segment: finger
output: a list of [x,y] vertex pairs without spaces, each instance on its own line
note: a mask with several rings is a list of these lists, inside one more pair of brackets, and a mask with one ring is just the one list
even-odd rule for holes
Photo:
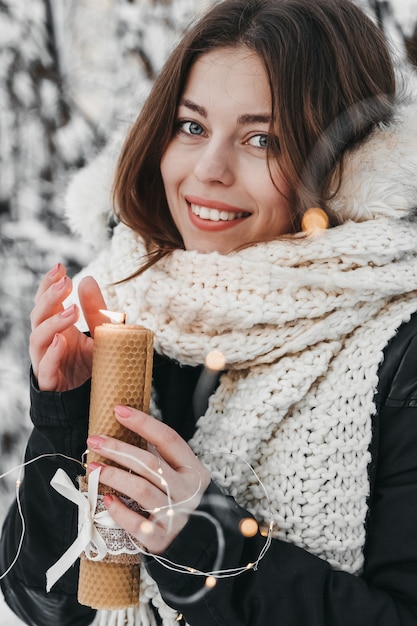
[[98,463],[90,463],[88,466],[88,472],[92,471],[100,466],[100,482],[123,494],[134,501],[138,503],[143,510],[150,514],[160,510],[162,507],[166,507],[168,503],[167,495],[147,480],[140,476],[117,467]]
[[42,294],[37,297],[35,305],[31,312],[30,317],[32,331],[44,321],[56,313],[63,311],[63,302],[72,291],[72,281],[64,274],[57,282],[53,282]]
[[54,337],[51,343],[40,362],[37,374],[38,386],[41,391],[60,391],[59,369],[60,361],[64,358],[66,347],[65,337],[57,333]]
[[98,284],[92,276],[87,276],[81,280],[78,288],[78,292],[81,306],[89,329],[93,337],[94,333],[95,326],[105,323],[109,321],[109,319],[99,311],[104,309],[106,309],[106,304]]
[[200,464],[199,463],[189,445],[180,437],[176,431],[162,422],[152,417],[141,411],[128,407],[119,405],[115,407],[115,417],[126,427],[140,435],[150,443],[155,446],[162,457],[172,468],[177,468],[181,466],[187,465],[192,468]]
[[99,455],[128,469],[143,477],[148,481],[161,490],[166,492],[168,488],[168,482],[171,486],[176,479],[174,470],[160,458],[144,449],[104,435],[90,435],[87,439],[88,448],[99,453]]
[[114,495],[104,495],[104,503],[113,520],[124,529],[141,544],[147,548],[151,553],[162,553],[170,543],[171,537],[167,538],[165,529],[159,526],[144,516],[131,510],[118,498]]
[[[146,547],[148,551],[155,554],[162,554],[188,521],[188,514],[176,513],[175,514],[163,513],[157,514],[158,519],[151,517],[146,517],[130,509],[114,494],[104,495],[103,501],[113,520],[123,528],[132,537],[138,540],[139,543]],[[173,509],[169,509],[172,513]]]
[[43,276],[39,284],[38,289],[35,295],[35,303],[41,298],[45,291],[53,284],[59,281],[62,277],[66,275],[66,268],[61,263],[57,263],[52,269]]
[[51,344],[56,334],[63,332],[75,324],[79,316],[79,310],[76,305],[72,305],[66,309],[56,314],[39,324],[31,333],[29,339],[29,352],[35,374],[37,377],[38,366],[46,351]]

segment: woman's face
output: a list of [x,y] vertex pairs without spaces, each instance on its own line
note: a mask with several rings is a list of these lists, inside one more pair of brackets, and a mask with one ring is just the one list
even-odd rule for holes
[[258,56],[246,48],[223,48],[201,55],[191,69],[177,110],[177,128],[161,160],[161,172],[170,212],[181,235],[186,249],[203,252],[216,251],[225,254],[241,246],[287,233],[292,230],[289,200],[290,193],[277,164],[270,163],[275,186],[271,178],[266,156],[271,112],[271,97],[267,76]]

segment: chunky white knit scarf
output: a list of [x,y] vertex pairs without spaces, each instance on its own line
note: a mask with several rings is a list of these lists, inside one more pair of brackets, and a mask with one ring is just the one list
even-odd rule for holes
[[[211,470],[214,480],[255,515],[262,525],[274,521],[274,536],[294,543],[329,561],[333,566],[357,575],[362,568],[369,483],[367,469],[370,459],[371,417],[375,409],[373,400],[383,349],[401,324],[417,309],[417,226],[403,220],[383,217],[361,223],[349,222],[315,236],[264,243],[227,255],[177,251],[141,276],[114,288],[109,283],[131,274],[142,263],[145,252],[140,238],[120,224],[107,251],[87,271],[97,277],[106,294],[108,307],[126,311],[130,323],[141,323],[154,330],[156,350],[186,365],[202,364],[208,351],[218,349],[226,356],[227,368],[205,414],[200,417],[191,446]],[[145,575],[144,595],[163,607],[158,591]],[[239,456],[251,464],[267,489],[268,501]],[[174,616],[166,606],[164,624],[174,624]]]

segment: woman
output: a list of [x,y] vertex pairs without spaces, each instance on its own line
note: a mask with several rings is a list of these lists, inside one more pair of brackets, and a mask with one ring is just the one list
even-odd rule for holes
[[[348,0],[225,0],[209,11],[185,36],[173,53],[124,144],[116,172],[114,191],[119,221],[108,247],[85,272],[97,278],[80,281],[80,305],[91,332],[102,320],[99,308],[126,311],[130,322],[144,324],[155,331],[154,399],[153,418],[123,405],[115,407],[115,418],[150,442],[149,450],[137,449],[97,433],[88,438],[87,445],[111,461],[128,454],[121,470],[102,465],[99,480],[139,502],[150,516],[129,510],[116,496],[103,498],[111,517],[146,548],[140,610],[126,613],[126,623],[144,624],[247,625],[417,625],[417,455],[417,339],[417,293],[415,143],[414,105],[401,100],[388,50],[377,28]],[[32,315],[32,417],[35,426],[28,445],[28,459],[53,450],[79,459],[85,448],[93,339],[76,330],[80,306],[62,306],[73,287],[60,263],[41,280]],[[74,506],[53,492],[48,483],[59,465],[75,480],[78,467],[54,455],[27,466],[21,497],[28,532],[19,559],[2,585],[8,603],[27,624],[89,624],[95,612],[76,603],[77,570],[73,567],[46,594],[44,574],[76,537]],[[205,355],[213,349],[222,351],[227,362],[209,398],[195,394]],[[14,506],[2,531],[2,568],[13,560],[20,533]],[[169,486],[175,516],[160,516],[156,511],[167,504],[166,489],[152,469],[160,468]],[[309,209],[319,207],[330,227],[319,231],[308,225]],[[242,521],[256,519],[258,532],[242,532]],[[206,577],[215,569],[215,586],[205,587]],[[111,613],[100,615],[101,623],[117,623]],[[177,574],[182,564],[188,573]]]

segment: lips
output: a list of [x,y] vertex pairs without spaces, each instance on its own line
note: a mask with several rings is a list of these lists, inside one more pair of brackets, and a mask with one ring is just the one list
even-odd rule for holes
[[204,220],[215,221],[232,221],[249,215],[248,213],[231,211],[221,210],[216,209],[198,205],[194,204],[190,204],[190,207],[193,214],[199,217]]
[[242,211],[240,208],[229,205],[225,203],[201,198],[192,196],[194,197],[185,197],[188,205],[190,220],[195,227],[204,230],[222,230],[237,225],[252,214],[248,212]]

